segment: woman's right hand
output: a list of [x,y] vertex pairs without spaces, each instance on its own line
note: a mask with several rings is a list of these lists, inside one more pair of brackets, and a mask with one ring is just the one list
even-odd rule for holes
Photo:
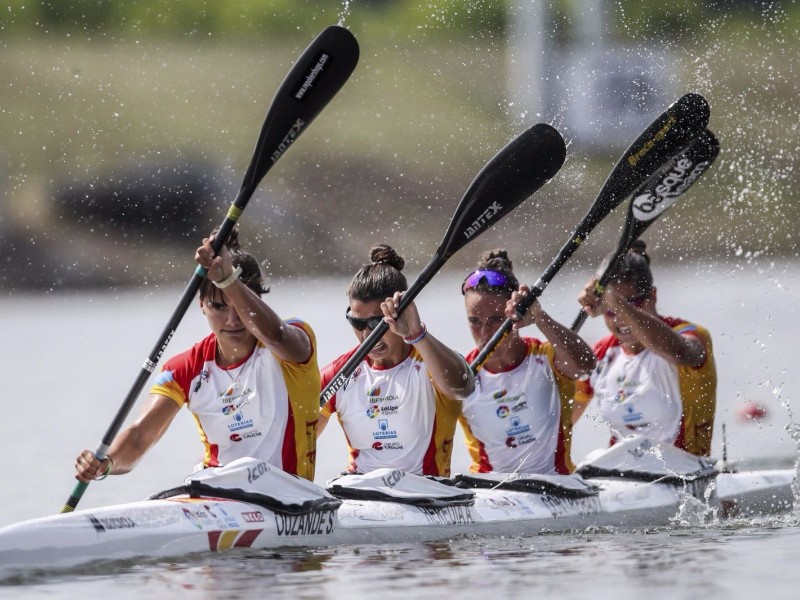
[[584,288],[578,296],[577,300],[582,306],[584,311],[590,316],[595,317],[601,315],[604,310],[602,303],[602,294],[597,292],[597,287],[598,279],[594,277],[587,282]]
[[92,452],[88,450],[84,450],[76,459],[75,468],[75,478],[84,483],[88,483],[102,477],[108,467],[110,466],[111,462],[107,456],[101,463]]
[[207,277],[212,281],[221,281],[227,278],[234,270],[231,259],[230,253],[224,244],[221,248],[219,254],[215,253],[212,246],[214,238],[204,238],[201,246],[197,248],[195,258],[196,262],[207,271]]

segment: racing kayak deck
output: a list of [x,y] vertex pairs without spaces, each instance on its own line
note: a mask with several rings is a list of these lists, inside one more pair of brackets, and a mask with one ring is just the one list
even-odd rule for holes
[[[589,527],[630,528],[668,526],[689,509],[716,518],[784,513],[793,509],[794,470],[719,473],[704,469],[682,477],[672,471],[644,474],[615,467],[613,477],[594,466],[595,476],[531,476],[519,474],[468,475],[440,482],[385,468],[363,476],[347,476],[334,481],[326,490],[253,459],[241,459],[244,463],[232,466],[227,480],[214,473],[199,481],[159,494],[158,498],[30,520],[0,529],[0,569],[63,568],[99,561],[175,557],[191,553],[243,548],[261,549],[287,547],[436,541],[461,536],[524,536],[547,532],[581,531]],[[262,472],[257,490],[243,486],[258,470]]]

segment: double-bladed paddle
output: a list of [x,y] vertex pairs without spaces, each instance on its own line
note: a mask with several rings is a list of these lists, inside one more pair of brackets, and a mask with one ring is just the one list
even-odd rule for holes
[[[468,188],[451,219],[443,240],[429,263],[404,294],[397,310],[400,315],[452,255],[492,226],[540,188],[559,171],[566,158],[566,145],[560,133],[548,124],[536,124],[521,134],[502,149],[486,164]],[[334,396],[390,327],[385,321],[381,321],[329,383],[321,393],[320,402],[324,403]]]
[[[719,153],[720,147],[718,141],[712,132],[706,129],[695,141],[678,156],[669,161],[663,168],[635,192],[630,203],[623,230],[617,247],[610,261],[605,261],[598,269],[599,276],[594,288],[598,293],[602,292],[627,252],[633,244],[653,222],[679,199],[703,174],[712,165]],[[577,333],[588,316],[586,312],[581,310],[570,328]]]
[[[319,34],[297,60],[279,88],[268,111],[240,190],[218,231],[212,244],[215,252],[219,252],[264,176],[336,94],[354,70],[359,58],[358,42],[349,31],[339,26],[330,26]],[[207,271],[198,265],[176,308],[112,422],[95,451],[96,458],[104,460],[113,441],[149,377],[155,368],[179,324],[196,295]],[[89,484],[79,480],[60,512],[73,512]]]
[[[589,210],[572,235],[518,306],[517,313],[521,318],[570,257],[585,240],[590,233],[606,216],[693,139],[705,129],[710,116],[710,108],[704,97],[696,93],[690,93],[683,96],[671,105],[639,136],[618,161]],[[509,317],[482,349],[470,365],[475,373],[513,326],[513,320]]]

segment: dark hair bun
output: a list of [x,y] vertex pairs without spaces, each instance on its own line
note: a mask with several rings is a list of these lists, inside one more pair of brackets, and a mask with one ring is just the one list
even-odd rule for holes
[[629,249],[628,252],[632,254],[637,254],[643,257],[647,264],[650,265],[650,257],[646,251],[646,242],[640,239],[636,239],[633,243]]
[[370,254],[370,259],[373,264],[385,264],[390,266],[401,272],[405,265],[404,259],[390,246],[386,244],[378,244],[371,249]]
[[496,249],[494,250],[488,251],[482,255],[478,263],[478,269],[491,270],[510,273],[513,272],[513,265],[508,253],[505,249]]

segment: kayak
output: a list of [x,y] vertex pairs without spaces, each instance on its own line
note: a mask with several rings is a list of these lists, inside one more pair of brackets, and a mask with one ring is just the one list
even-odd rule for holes
[[175,557],[196,552],[216,552],[236,548],[269,549],[287,547],[436,541],[461,536],[524,536],[547,532],[582,531],[589,527],[612,528],[662,527],[686,522],[696,524],[738,516],[775,515],[793,510],[794,469],[720,473],[710,461],[636,437],[588,456],[571,475],[536,475],[520,473],[468,474],[445,478],[422,477],[392,469],[381,469],[362,475],[341,476],[323,487],[289,474],[255,458],[246,458],[190,476],[181,486],[154,495],[145,500],[28,520],[0,529],[0,574],[10,570],[67,568],[104,561]]

